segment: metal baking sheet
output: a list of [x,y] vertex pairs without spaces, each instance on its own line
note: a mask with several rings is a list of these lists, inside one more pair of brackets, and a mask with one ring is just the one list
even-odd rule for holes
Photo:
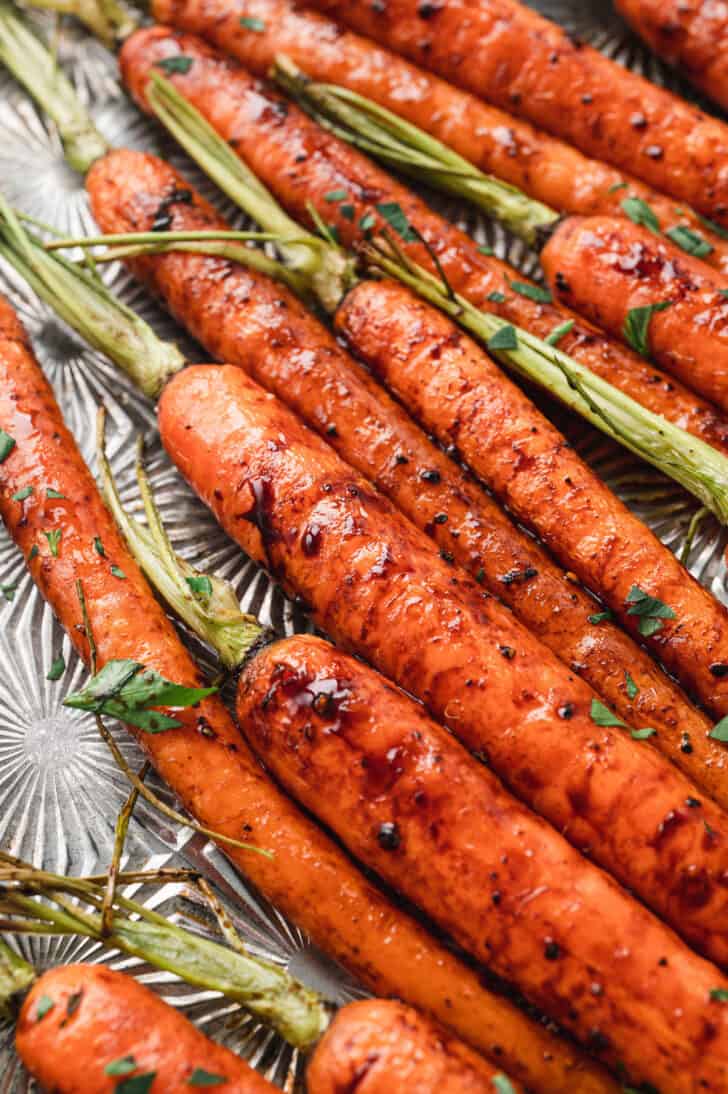
[[[0,528],[0,586],[17,585],[11,599],[0,598],[0,848],[52,870],[77,874],[104,871],[112,850],[114,821],[129,788],[97,734],[92,716],[62,708],[62,698],[84,679],[85,669],[28,576],[20,553]],[[133,471],[135,437],[141,432],[146,438],[151,481],[173,544],[188,560],[232,580],[245,609],[286,633],[306,628],[306,622],[260,569],[245,558],[188,489],[161,451],[151,406],[113,366],[63,326],[12,271],[0,264],[0,288],[19,310],[70,427],[92,467],[95,411],[102,401],[108,409],[110,461],[126,500],[138,507]],[[282,964],[341,1002],[359,993],[355,984],[314,950],[301,933],[255,895],[217,849],[188,830],[175,827],[142,802],[132,820],[126,852],[130,866],[195,865],[220,887],[250,948]],[[0,187],[17,207],[66,233],[82,233],[94,229],[82,182],[64,163],[59,139],[16,83],[0,73]],[[17,939],[18,947],[39,969],[69,961],[105,961],[132,971],[211,1034],[237,1050],[281,1087],[300,1078],[300,1062],[280,1038],[225,1001],[82,939]],[[234,211],[167,138],[132,106],[120,88],[114,56],[78,28],[63,24],[57,37],[58,58],[110,143],[156,151],[176,165],[230,216]],[[673,550],[680,553],[695,504],[681,490],[583,426],[559,414],[559,424],[567,429],[584,456]],[[537,7],[627,66],[689,94],[689,90],[640,45],[604,0],[541,0]],[[725,535],[715,523],[706,523],[698,536],[688,559],[691,572],[726,602]],[[535,257],[523,245],[463,206],[439,202],[441,209],[528,274],[539,273]],[[178,339],[193,360],[205,357],[118,265],[103,272],[114,290],[165,336]],[[136,896],[196,930],[206,930],[199,903],[187,890],[173,886],[142,889]],[[21,1094],[33,1086],[13,1052],[12,1028],[0,1028],[0,1094]],[[46,681],[48,668],[61,650],[68,668],[58,683]],[[132,766],[142,763],[138,750],[121,729],[116,737]],[[48,33],[50,21],[39,17],[38,28]]]

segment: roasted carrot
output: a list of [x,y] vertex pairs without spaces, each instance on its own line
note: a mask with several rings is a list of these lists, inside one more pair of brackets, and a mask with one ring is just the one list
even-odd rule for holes
[[311,0],[311,5],[490,102],[523,117],[580,149],[584,154],[600,158],[724,224],[728,222],[728,178],[724,165],[728,149],[728,129],[725,123],[615,63],[517,0],[439,0],[430,4],[417,0],[385,0],[373,6],[369,0]]
[[[467,568],[484,586],[507,602],[523,623],[599,692],[627,722],[656,728],[652,742],[674,760],[699,786],[728,808],[725,776],[728,752],[708,736],[711,725],[655,665],[651,658],[615,625],[600,616],[597,604],[528,537],[517,530],[498,506],[429,441],[403,410],[376,385],[288,292],[255,272],[220,260],[179,253],[134,260],[133,267],[202,345],[220,360],[243,366],[259,383],[278,396],[435,541],[443,552]],[[166,206],[171,230],[225,229],[226,223],[171,167],[141,153],[118,151],[92,173],[88,183],[97,220],[108,232],[149,231],[157,208],[173,192],[186,199]],[[686,731],[695,745],[689,754],[681,748]]]
[[681,68],[692,82],[728,110],[728,9],[724,4],[703,0],[615,0],[615,7],[641,37],[666,61]]
[[[383,211],[399,210],[434,250],[452,287],[474,303],[543,337],[561,328],[560,348],[614,383],[614,361],[623,362],[625,352],[589,325],[576,322],[569,330],[570,313],[533,298],[534,290],[507,265],[479,252],[475,244],[354,150],[332,137],[230,63],[210,58],[210,50],[191,36],[161,30],[143,40],[139,34],[128,41],[122,54],[123,74],[135,97],[142,100],[151,63],[182,53],[194,61],[185,74],[172,75],[175,83],[232,142],[295,219],[308,220],[310,206],[335,227],[345,245],[361,242],[368,215],[381,224]],[[606,599],[623,622],[647,641],[689,690],[719,717],[728,712],[728,612],[702,588],[566,447],[564,439],[474,346],[466,342],[482,364],[483,376],[474,368],[468,385],[477,392],[480,381],[497,390],[509,428],[496,414],[480,425],[485,432],[497,430],[511,443],[525,444],[514,423],[549,438],[559,456],[560,471],[538,482],[526,467],[521,468],[523,499],[516,505],[511,483],[512,459],[502,462],[473,436],[473,452],[463,455],[480,477],[541,536],[565,566]],[[724,450],[721,435],[724,421],[714,409],[641,361],[620,386],[636,399]],[[635,585],[675,610],[676,618],[649,632],[627,599]],[[388,353],[388,369],[404,368],[407,355],[416,356],[418,345],[385,336],[373,356]],[[583,480],[585,495],[595,498],[578,539],[573,535],[582,515],[569,509],[572,477]],[[364,287],[369,314],[379,313],[378,331],[386,327],[391,319],[385,294],[395,289]],[[455,398],[451,392],[441,411],[433,406],[426,426],[441,438],[453,429],[438,422]],[[439,335],[433,341],[460,342],[453,325],[431,316]],[[400,239],[398,244],[424,266],[431,258],[419,243]],[[413,307],[412,327],[429,322],[421,319],[423,309],[405,294],[398,294],[399,308]],[[407,407],[422,422],[422,390]],[[430,359],[430,371],[447,381],[443,362]],[[341,331],[354,310],[349,305],[338,312]],[[633,558],[632,546],[642,542],[645,556]],[[612,541],[613,527],[624,531],[616,546]],[[96,215],[103,218],[102,201],[93,202]],[[359,330],[350,343],[358,353],[357,338],[368,333]],[[544,506],[543,491],[548,480],[549,502]],[[639,359],[629,353],[630,371]],[[367,358],[372,347],[363,345],[361,352]]]
[[231,1051],[209,1039],[182,1014],[134,978],[101,965],[67,965],[50,970],[37,980],[24,1002],[16,1030],[16,1048],[21,1059],[30,1072],[46,1090],[62,1094],[109,1094],[136,1078],[134,1089],[169,1094],[180,1094],[200,1086],[212,1086],[222,1094],[274,1094],[277,1088]]
[[500,1090],[517,1092],[513,1084],[506,1083],[506,1076],[431,1023],[416,1011],[395,1001],[369,1000],[350,1004],[338,1013],[311,1059],[306,1072],[306,1084],[309,1094],[414,1094],[495,1094]]
[[543,266],[555,296],[609,332],[628,341],[695,390],[728,411],[728,287],[719,280],[713,280],[701,261],[680,252],[650,231],[633,225],[626,239],[619,221],[611,217],[569,218],[557,228],[542,253]]
[[[728,952],[719,910],[725,902],[725,815],[706,798],[698,811],[685,804],[698,799],[693,784],[656,752],[603,725],[615,721],[590,690],[513,618],[511,612],[438,556],[430,541],[275,398],[261,390],[241,369],[229,366],[191,366],[168,383],[159,405],[159,425],[163,443],[176,465],[234,539],[309,607],[313,620],[337,641],[358,653],[421,700],[473,751],[482,755],[516,794],[636,892],[696,946],[722,964]],[[705,820],[715,835],[706,841]]]
[[330,654],[326,642],[301,635],[283,648],[273,644],[243,670],[238,688],[237,717],[252,746],[289,791],[335,831],[352,853],[418,904],[472,954],[486,959],[593,1049],[621,1059],[633,1079],[652,1081],[664,1094],[724,1088],[728,1079],[728,1018],[711,1000],[718,970],[693,955],[676,937],[612,881],[555,836],[548,826],[515,804],[494,777],[405,695],[393,689],[382,704],[373,671],[345,653]]
[[[131,976],[99,965],[71,965],[54,968],[38,979],[24,1001],[16,1031],[16,1048],[27,1069],[47,1089],[60,1094],[108,1094],[137,1079],[134,1090],[149,1090],[163,1094],[181,1094],[197,1087],[214,1087],[224,1094],[271,1094],[278,1089],[233,1052],[209,1039],[177,1010]],[[306,1086],[309,1094],[344,1094],[351,1089],[351,1077],[358,1076],[358,1089],[369,1094],[490,1094],[497,1089],[494,1080],[507,1077],[414,1010],[394,1001],[370,1000],[345,1006],[315,1049],[308,1068]],[[508,1090],[518,1094],[515,1086],[509,1082]]]
[[318,13],[300,8],[290,0],[164,0],[153,0],[151,7],[155,19],[200,36],[237,59],[253,74],[264,77],[279,53],[288,55],[315,80],[338,84],[363,94],[432,134],[482,170],[514,185],[535,199],[556,210],[576,215],[619,214],[625,198],[636,198],[648,205],[663,230],[682,227],[699,234],[712,249],[702,260],[720,269],[728,269],[728,239],[712,230],[689,208],[676,208],[674,201],[605,163],[586,157],[574,148],[459,89]]
[[[340,961],[372,991],[382,995],[396,994],[432,1014],[529,1086],[546,1094],[559,1094],[567,1085],[591,1094],[614,1090],[611,1081],[585,1063],[569,1045],[556,1039],[482,985],[478,977],[363,878],[344,854],[285,798],[265,776],[218,699],[212,696],[195,709],[180,712],[181,729],[138,737],[158,770],[197,820],[222,833],[273,851],[274,859],[229,848],[225,852],[271,902],[308,932],[320,947]],[[90,658],[82,612],[74,587],[81,581],[99,666],[112,658],[138,660],[178,683],[197,684],[200,674],[127,550],[63,421],[51,390],[33,356],[23,328],[9,305],[0,297],[0,428],[16,442],[0,466],[0,514],[27,560],[31,573],[84,658]],[[48,499],[48,486],[65,497]]]
[[[347,247],[361,241],[368,214],[377,217],[376,206],[398,205],[435,251],[452,286],[475,303],[544,338],[568,323],[559,341],[559,347],[649,409],[667,418],[724,452],[728,451],[728,420],[716,408],[570,312],[550,304],[516,269],[480,251],[477,244],[361,155],[321,129],[295,107],[191,35],[155,28],[138,32],[127,41],[119,57],[123,79],[138,103],[148,110],[145,94],[150,68],[165,58],[182,54],[194,61],[187,71],[165,74],[237,151],[295,219],[310,224],[310,204],[337,232]],[[422,247],[412,248],[413,257],[426,266],[431,260]]]

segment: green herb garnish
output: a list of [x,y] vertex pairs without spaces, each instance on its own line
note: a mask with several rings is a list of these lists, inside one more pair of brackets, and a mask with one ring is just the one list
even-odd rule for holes
[[612,185],[608,190],[607,193],[612,194],[621,190],[628,188],[628,183],[624,181]]
[[256,17],[242,16],[239,20],[240,25],[249,30],[259,33],[265,32],[266,27],[266,23],[262,20]]
[[62,535],[62,529],[55,529],[48,532],[44,531],[43,534],[46,538],[48,542],[50,551],[53,557],[58,557],[58,550]]
[[191,590],[197,595],[209,598],[212,594],[213,588],[211,579],[205,575],[188,577],[187,576],[186,581]]
[[631,734],[632,739],[640,741],[649,739],[658,732],[652,728],[642,728],[644,729],[632,730]]
[[148,1094],[156,1077],[156,1072],[148,1072],[122,1080],[116,1085],[115,1094]]
[[384,219],[404,241],[418,241],[420,237],[410,224],[404,212],[399,204],[395,202],[385,202],[376,205],[376,209]]
[[560,340],[567,334],[571,332],[575,324],[575,320],[570,319],[555,327],[546,337],[544,341],[553,346],[557,346]]
[[671,301],[663,301],[649,305],[635,308],[628,311],[624,324],[623,333],[629,345],[644,357],[650,357],[649,328],[651,319],[654,314],[665,310],[671,306]]
[[499,291],[494,291],[489,293],[486,299],[491,302],[496,303],[500,303],[505,302],[506,298],[505,294]]
[[189,708],[208,696],[217,692],[218,688],[192,688],[170,682],[154,671],[137,662],[129,660],[111,660],[89,682],[85,688],[66,697],[63,704],[72,708],[108,715],[152,733],[156,733],[181,726],[179,721],[151,708],[161,706],[176,708]]
[[667,230],[664,235],[682,250],[691,255],[700,258],[710,255],[714,250],[713,246],[704,239],[697,233],[684,226],[676,226]]
[[715,725],[709,734],[709,738],[723,742],[728,742],[728,716],[725,716]]
[[19,501],[25,500],[29,497],[34,493],[34,486],[26,486],[15,493],[11,496],[12,500]]
[[219,1085],[228,1081],[227,1077],[218,1075],[208,1072],[201,1068],[195,1068],[191,1075],[187,1080],[187,1085],[195,1087],[209,1087]]
[[376,217],[372,212],[368,212],[359,220],[359,227],[362,231],[366,232],[372,229],[376,222]]
[[50,1010],[54,1009],[55,1003],[48,995],[42,995],[38,1001],[36,1012],[36,1021],[38,1022],[42,1020]]
[[126,575],[122,569],[113,563],[110,568],[110,571],[112,575],[119,579],[126,580]]
[[676,618],[674,610],[658,599],[651,596],[635,584],[631,589],[627,597],[628,615],[639,617],[638,629],[640,634],[646,637],[652,636],[660,631],[663,626],[663,620]]
[[347,190],[343,189],[338,189],[327,192],[324,196],[324,200],[330,203],[343,201],[349,196]]
[[55,658],[47,674],[46,679],[52,682],[58,681],[64,674],[66,667],[65,659],[62,653],[56,658]]
[[15,446],[15,439],[8,434],[4,430],[0,429],[0,463],[6,459]]
[[492,1076],[492,1083],[495,1091],[499,1094],[515,1094],[514,1087],[506,1075],[502,1073]]
[[96,536],[93,541],[94,548],[98,554],[102,557],[106,557],[106,552],[100,537]]
[[542,303],[551,303],[553,298],[551,292],[540,286],[511,280],[510,285],[511,289],[521,295],[535,302]]
[[717,989],[712,989],[710,992],[710,996],[711,1000],[721,1002],[728,1002],[728,989],[719,988]]
[[66,496],[62,493],[52,488],[46,488],[46,497],[50,499],[65,499]]
[[588,621],[593,624],[597,625],[603,622],[610,621],[614,618],[612,612],[609,610],[605,610],[588,616]]
[[489,350],[514,350],[518,348],[518,339],[515,327],[511,325],[506,325],[498,330],[493,336],[489,338],[486,344]]
[[0,590],[7,601],[11,602],[13,599],[19,583],[16,581],[10,583],[0,584]]
[[355,211],[354,205],[347,203],[345,203],[340,205],[339,209],[340,215],[350,222],[353,222]]
[[34,544],[31,548],[28,557],[27,561],[30,562],[38,555],[39,551],[37,544]]
[[104,1069],[104,1074],[112,1076],[126,1075],[137,1069],[138,1066],[132,1054],[112,1060]]
[[485,244],[483,245],[479,245],[477,248],[478,253],[488,257],[493,256],[494,252],[492,246]]
[[625,678],[627,694],[630,700],[634,699],[639,694],[639,688],[629,672],[625,670]]
[[638,197],[628,197],[621,203],[621,207],[626,216],[636,224],[645,227],[656,235],[660,235],[660,226],[659,221],[655,213],[647,203]]
[[182,55],[171,56],[155,62],[156,67],[160,68],[168,74],[186,74],[192,66],[194,58]]
[[625,723],[605,705],[597,699],[592,699],[590,713],[591,719],[596,725],[604,727],[614,727],[627,728]]

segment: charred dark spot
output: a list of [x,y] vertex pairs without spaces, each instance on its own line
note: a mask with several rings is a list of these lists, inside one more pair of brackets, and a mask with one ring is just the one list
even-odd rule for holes
[[555,283],[556,287],[559,292],[568,293],[570,292],[570,286],[568,281],[564,274],[560,271],[555,274]]
[[378,843],[382,849],[389,851],[397,850],[401,843],[401,836],[397,824],[393,822],[385,822],[380,825],[377,836]]
[[516,652],[514,648],[506,645],[499,645],[499,651],[503,657],[507,660],[512,660],[516,657]]
[[554,961],[559,959],[561,955],[561,950],[558,944],[551,939],[547,939],[544,946],[544,958],[549,961]]
[[440,9],[440,5],[429,0],[423,0],[418,6],[417,12],[419,17],[424,20],[428,20],[438,13]]
[[659,160],[663,158],[664,151],[661,145],[649,145],[644,150],[646,156],[654,160]]
[[437,513],[434,518],[434,523],[440,525],[447,523],[448,517],[446,513]]
[[693,746],[690,740],[690,736],[688,732],[683,732],[681,736],[681,740],[680,747],[681,751],[685,754],[691,754],[693,751]]
[[441,480],[441,475],[439,471],[435,469],[425,469],[420,472],[419,477],[424,481],[435,484],[439,483]]
[[533,567],[528,567],[523,570],[515,568],[504,575],[500,576],[498,580],[505,585],[510,585],[519,582],[526,582],[532,579],[538,575],[538,570]]
[[569,702],[558,708],[557,714],[563,719],[568,720],[572,718],[574,713],[574,705]]
[[402,453],[398,453],[395,458],[395,462],[399,465],[404,465],[409,463],[409,458]]
[[305,556],[310,557],[317,555],[320,551],[322,543],[322,528],[318,523],[312,522],[306,529],[302,538],[302,549]]
[[692,797],[688,797],[686,800],[686,805],[691,808],[699,808],[701,804],[700,800],[696,798]]
[[629,120],[630,124],[633,128],[638,130],[646,128],[648,123],[644,114],[640,112],[636,112],[631,115]]
[[611,1043],[610,1038],[597,1027],[593,1027],[589,1032],[587,1038],[588,1047],[594,1052],[599,1053],[604,1052],[611,1047]]
[[494,905],[500,905],[502,898],[502,894],[498,891],[494,891],[491,898]]
[[441,559],[449,564],[454,564],[454,558],[453,554],[449,550],[441,549],[439,553]]
[[728,676],[728,663],[715,662],[710,665],[710,671],[713,676],[717,678],[723,678]]

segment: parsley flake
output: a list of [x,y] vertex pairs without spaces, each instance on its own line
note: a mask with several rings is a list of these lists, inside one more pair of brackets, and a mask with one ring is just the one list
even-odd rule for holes
[[634,699],[638,694],[640,689],[632,677],[629,671],[625,671],[625,681],[627,694],[630,700]]
[[155,61],[156,66],[162,69],[168,74],[186,74],[192,66],[193,62],[193,58],[182,55],[177,55]]
[[410,224],[404,212],[399,204],[395,202],[385,202],[376,205],[376,209],[384,219],[404,241],[419,241],[419,235]]
[[709,734],[709,738],[723,742],[728,742],[728,716],[724,716],[713,728]]
[[606,706],[597,699],[592,699],[590,713],[592,721],[597,725],[603,727],[615,727],[626,728],[625,723]]
[[517,281],[511,281],[510,284],[511,289],[524,297],[538,303],[551,303],[553,298],[551,292],[540,286]]
[[655,213],[647,203],[638,197],[629,197],[621,202],[621,207],[626,216],[636,224],[645,227],[655,235],[660,235],[660,226],[659,221]]
[[16,581],[10,583],[0,584],[0,590],[7,601],[11,602],[13,599],[19,583]]
[[58,550],[62,535],[62,529],[55,529],[47,532],[45,530],[43,534],[46,538],[48,542],[51,554],[54,557],[58,557]]
[[206,597],[210,597],[213,591],[211,579],[205,575],[191,577],[187,577],[186,581],[193,593]]
[[492,1077],[492,1085],[497,1094],[515,1094],[514,1088],[511,1082],[506,1075],[502,1073],[498,1073]]
[[487,297],[488,301],[496,303],[500,303],[505,302],[506,298],[505,294],[499,291],[494,291],[489,293]]
[[59,656],[54,659],[48,672],[46,678],[48,681],[55,682],[59,680],[64,674],[66,667],[65,660],[63,654],[59,654]]
[[376,217],[372,212],[368,212],[359,220],[359,227],[362,231],[366,232],[372,229],[376,222]]
[[486,343],[488,350],[514,350],[518,348],[518,342],[517,333],[515,327],[511,325],[505,325],[498,330]]
[[263,33],[266,28],[266,23],[262,20],[256,17],[242,16],[239,20],[240,26],[257,33]]
[[106,552],[100,537],[96,536],[93,541],[93,545],[95,550],[101,557],[106,557]]
[[681,249],[691,255],[700,258],[710,255],[714,250],[713,246],[704,239],[696,232],[684,226],[676,226],[665,231],[665,236]]
[[112,575],[119,579],[126,580],[126,575],[122,569],[116,565],[113,565],[109,568]]
[[628,615],[639,617],[638,629],[640,634],[645,637],[649,637],[659,632],[663,626],[663,620],[676,618],[674,610],[658,599],[651,596],[635,584],[631,589],[627,597]]
[[349,222],[353,222],[355,211],[355,206],[349,203],[340,204],[339,211],[341,216]]
[[15,493],[11,496],[13,500],[17,501],[21,501],[25,500],[29,497],[34,493],[34,486],[26,486]]
[[36,1021],[39,1022],[55,1007],[55,1003],[48,995],[42,995],[38,1001],[36,1012]]
[[632,739],[640,741],[649,739],[658,732],[653,728],[642,728],[644,729],[632,730],[631,734]]
[[649,305],[630,309],[626,316],[623,330],[624,336],[630,346],[644,357],[650,357],[649,328],[653,314],[664,311],[671,306],[672,301],[663,301]]
[[477,246],[477,252],[485,256],[493,256],[494,252],[493,248],[486,244],[482,245]]
[[347,190],[343,189],[338,189],[327,192],[324,196],[324,200],[330,203],[343,201],[349,196]]
[[31,549],[28,556],[28,562],[32,561],[39,553],[39,549],[36,543]]
[[104,1074],[112,1076],[126,1075],[137,1069],[138,1065],[132,1055],[129,1055],[113,1060],[104,1067]]
[[597,625],[601,623],[613,620],[613,613],[609,610],[605,610],[588,616],[588,621],[593,624]]
[[0,463],[2,463],[9,455],[15,446],[15,439],[8,434],[4,430],[0,429]]
[[187,1085],[195,1087],[209,1087],[219,1085],[228,1081],[227,1077],[208,1072],[201,1068],[196,1067],[190,1076],[187,1080]]
[[710,998],[712,1001],[723,1002],[728,1002],[728,989],[719,988],[710,990]]
[[628,183],[624,181],[615,184],[610,187],[607,192],[610,195],[624,189],[628,189]]
[[156,1072],[148,1072],[122,1080],[116,1085],[115,1094],[148,1094],[156,1077]]
[[62,493],[52,488],[46,488],[46,497],[49,499],[65,499],[66,496]]

